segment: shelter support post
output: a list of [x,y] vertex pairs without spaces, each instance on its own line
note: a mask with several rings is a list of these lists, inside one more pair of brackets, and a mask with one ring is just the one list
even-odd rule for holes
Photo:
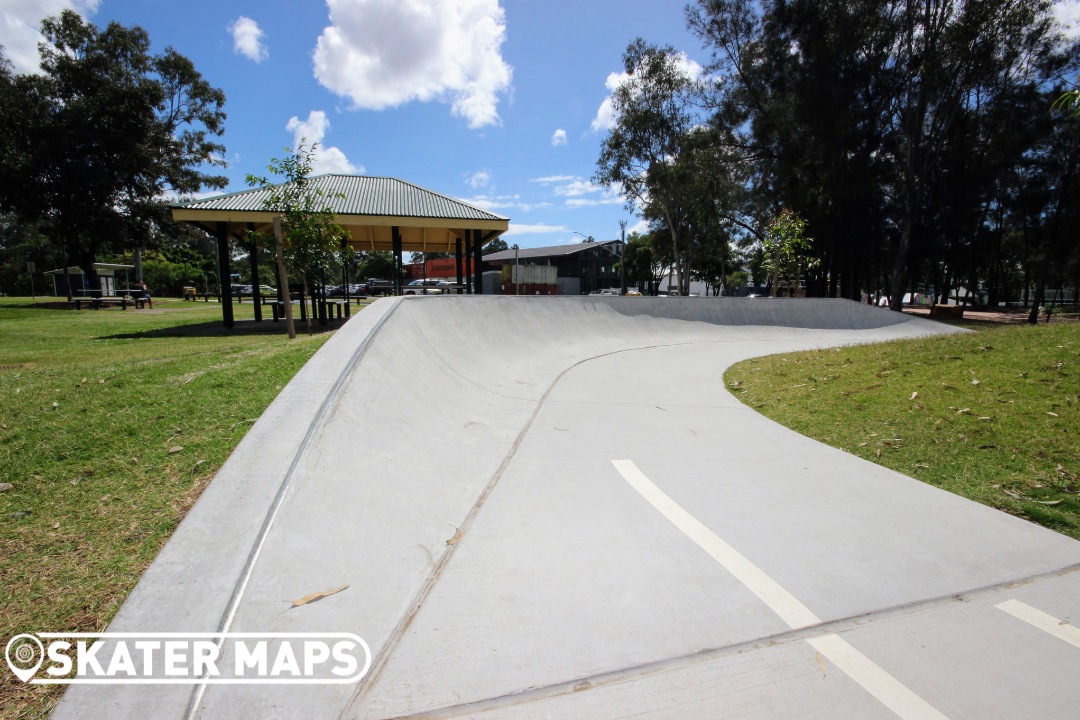
[[351,303],[350,280],[348,268],[351,253],[349,253],[346,238],[342,237],[340,245],[340,254],[342,261],[342,284],[344,304],[344,317],[348,319],[351,315]]
[[218,262],[219,290],[222,309],[224,327],[228,329],[233,328],[234,324],[231,285],[231,274],[228,229],[227,222],[218,222],[216,226],[216,234],[218,249]]
[[402,283],[401,279],[402,265],[402,238],[398,226],[392,226],[392,244],[394,263],[394,294],[399,297],[402,293]]
[[[459,286],[463,284],[462,239],[458,237],[455,242],[456,277],[456,282]],[[461,294],[462,290],[459,288],[456,293]]]
[[259,272],[258,249],[255,239],[254,233],[255,227],[254,223],[247,223],[249,257],[254,309],[254,318],[257,323],[263,321],[262,312],[262,302],[260,286],[261,282]]
[[473,284],[476,295],[483,295],[484,291],[484,269],[481,263],[484,251],[484,244],[481,240],[480,234],[480,230],[472,230],[473,242]]
[[473,290],[473,279],[472,274],[469,270],[470,259],[472,255],[471,244],[471,232],[466,229],[463,244],[463,254],[465,265],[464,276],[465,294],[472,294]]

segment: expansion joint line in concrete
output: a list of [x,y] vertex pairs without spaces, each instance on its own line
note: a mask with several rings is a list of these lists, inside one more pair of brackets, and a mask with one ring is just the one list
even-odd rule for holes
[[[330,407],[337,401],[339,392],[369,348],[380,329],[400,305],[399,297],[378,320],[355,350],[326,394],[311,421],[304,436],[296,449],[291,462],[281,481],[277,491],[265,516],[219,624],[218,632],[224,633],[230,630],[264,545],[290,487],[296,470],[315,436],[329,414]],[[206,683],[194,686],[183,720],[192,720],[197,713],[207,688]]]
[[444,706],[414,714],[398,716],[389,720],[451,720],[497,710],[539,702],[637,680],[734,656],[833,635],[874,622],[909,616],[962,602],[967,602],[1046,579],[1080,573],[1080,563],[1064,568],[994,585],[829,621],[810,627],[785,631],[748,641],[606,672],[465,703]]
[[507,453],[458,528],[458,542],[448,546],[439,559],[428,578],[412,602],[408,611],[397,625],[385,644],[373,660],[370,671],[363,679],[350,701],[345,704],[338,718],[348,718],[352,708],[360,706],[370,689],[377,685],[377,681],[412,622],[418,615],[458,548],[463,542],[469,529],[483,506],[510,464],[552,392],[565,375],[583,364],[606,357],[628,352],[683,345],[704,344],[696,342],[681,342],[622,348],[581,359],[563,370],[554,378],[541,397]]

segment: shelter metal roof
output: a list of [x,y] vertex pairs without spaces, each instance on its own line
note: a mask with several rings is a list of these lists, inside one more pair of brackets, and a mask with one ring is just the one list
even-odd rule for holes
[[[349,244],[359,250],[390,250],[392,246],[391,227],[398,227],[402,237],[404,251],[453,252],[456,239],[463,239],[467,230],[481,230],[486,242],[508,230],[509,219],[470,204],[395,178],[349,175],[322,175],[310,178],[310,182],[321,190],[338,223],[350,234]],[[260,188],[190,201],[172,206],[174,220],[194,223],[214,232],[218,222],[227,222],[229,233],[239,236],[250,222],[258,232],[270,232],[275,213],[263,209],[269,194],[268,190]]]
[[[83,268],[76,266],[69,266],[66,270],[62,268],[46,271],[42,274],[49,275],[68,274],[73,275],[80,274],[84,274]],[[106,263],[94,263],[94,267],[99,270],[133,269],[135,265]]]
[[482,256],[485,262],[514,261],[516,252],[519,260],[566,256],[602,247],[612,252],[610,245],[618,245],[620,240],[612,240],[608,241],[586,242],[574,244],[534,248],[520,248],[516,251],[511,249]]

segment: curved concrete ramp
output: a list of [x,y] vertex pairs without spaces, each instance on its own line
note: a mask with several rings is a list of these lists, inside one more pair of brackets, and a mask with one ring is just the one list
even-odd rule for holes
[[[1080,642],[1053,630],[1057,621],[1080,618],[1080,543],[793,434],[742,405],[723,386],[722,373],[732,362],[766,354],[953,331],[930,321],[840,300],[423,297],[379,300],[344,326],[291,382],[247,435],[122,607],[110,631],[351,632],[363,637],[372,650],[372,669],[360,683],[340,685],[78,686],[69,689],[55,717],[331,718],[458,717],[509,718],[781,718],[1074,717],[1080,698]],[[344,586],[341,592],[290,610],[288,601]]]

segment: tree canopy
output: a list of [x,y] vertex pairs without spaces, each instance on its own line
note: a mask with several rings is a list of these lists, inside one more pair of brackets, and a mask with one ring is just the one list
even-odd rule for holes
[[212,170],[224,166],[225,147],[215,140],[224,132],[224,94],[203,79],[190,60],[168,47],[162,54],[151,54],[149,37],[143,29],[113,22],[101,30],[71,10],[42,22],[41,74],[13,75],[5,63],[0,74],[0,100],[7,109],[0,112],[0,178],[0,210],[14,211],[23,221],[37,224],[98,286],[94,263],[104,250],[120,250],[147,243],[165,216],[165,196],[194,194],[205,187],[223,188],[227,181]]
[[786,208],[804,220],[815,241],[805,265],[808,295],[862,298],[884,292],[895,310],[911,290],[943,298],[962,285],[979,303],[1021,299],[1038,306],[1047,287],[1080,286],[1080,248],[1074,233],[1080,210],[1080,188],[1075,181],[1080,124],[1064,116],[1076,108],[1071,95],[1050,110],[1080,66],[1080,45],[1066,38],[1047,0],[875,0],[857,3],[828,0],[695,0],[686,10],[688,24],[703,44],[710,60],[697,79],[679,78],[679,52],[634,40],[623,57],[628,79],[614,94],[615,124],[602,145],[596,181],[621,184],[632,207],[669,234],[674,266],[705,280],[727,274],[717,261],[736,257],[732,244],[759,258],[771,223]]

